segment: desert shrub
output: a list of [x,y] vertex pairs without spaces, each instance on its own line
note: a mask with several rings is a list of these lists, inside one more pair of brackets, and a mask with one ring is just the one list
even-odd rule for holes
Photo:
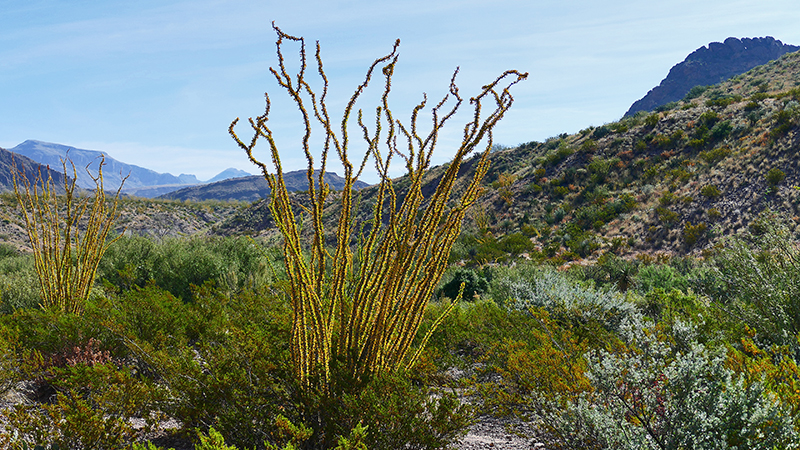
[[[637,299],[637,304],[643,314],[650,318],[662,328],[669,330],[676,326],[680,327],[687,322],[699,328],[704,327],[708,323],[709,327],[717,325],[714,316],[709,310],[704,299],[696,294],[675,289],[665,289],[660,287],[651,289]],[[717,337],[711,334],[698,333],[698,339],[713,339]],[[708,331],[704,328],[698,331]]]
[[712,127],[721,120],[720,116],[716,112],[712,111],[707,111],[702,113],[697,120],[698,128],[703,127],[707,129]]
[[11,409],[4,410],[0,416],[16,433],[11,436],[0,432],[0,443],[5,443],[16,449],[33,448],[37,445],[48,445],[52,449],[124,448],[138,435],[128,419],[106,414],[101,410],[92,407],[88,401],[78,396],[59,393],[54,402],[40,405],[30,405],[20,404]]
[[516,256],[526,252],[531,252],[535,250],[535,246],[529,238],[523,234],[518,232],[519,233],[512,233],[505,236],[498,240],[497,245],[498,250],[506,254]]
[[190,325],[190,308],[170,293],[154,285],[150,284],[142,288],[136,287],[113,298],[109,302],[110,307],[108,312],[116,329],[122,334],[139,342],[145,342],[157,350],[169,345],[185,345],[187,341],[187,329]]
[[734,129],[730,121],[726,120],[727,121],[721,121],[713,125],[709,131],[711,139],[715,141],[725,139],[730,133]]
[[590,390],[565,403],[562,409],[542,408],[542,420],[550,433],[548,447],[577,449],[590,448],[676,449],[683,448],[756,448],[761,449],[784,448],[796,442],[797,435],[787,411],[770,395],[766,395],[764,386],[759,382],[749,383],[726,367],[724,353],[710,351],[695,341],[692,327],[677,328],[671,336],[664,336],[655,329],[646,327],[640,322],[633,321],[625,323],[621,335],[625,345],[617,351],[600,350],[588,354],[587,377],[591,386]]
[[684,226],[683,233],[684,242],[688,248],[696,244],[705,234],[707,230],[707,224],[703,222],[698,223],[694,225],[691,222],[687,221]]
[[498,176],[497,180],[490,185],[497,190],[500,196],[506,203],[506,205],[511,205],[513,201],[514,193],[511,188],[516,180],[516,175],[508,173],[503,173]]
[[611,129],[608,125],[604,125],[594,129],[592,133],[592,137],[595,139],[600,139],[613,132],[612,131]]
[[575,152],[575,149],[567,145],[565,141],[561,141],[556,149],[549,152],[545,155],[545,165],[555,165],[559,163],[564,160]]
[[689,280],[675,268],[670,265],[664,264],[649,264],[641,267],[636,276],[634,283],[636,290],[642,294],[646,294],[652,290],[659,288],[668,292],[677,289],[681,291],[686,292],[689,286]]
[[135,286],[143,287],[151,281],[185,301],[191,300],[192,285],[199,286],[210,280],[231,293],[244,289],[259,289],[268,284],[275,266],[255,243],[246,237],[194,237],[186,239],[173,238],[156,241],[143,237],[126,237],[120,239],[110,247],[99,268],[100,277],[118,290],[128,290]]
[[591,341],[580,337],[569,324],[561,325],[542,308],[529,309],[530,317],[527,321],[528,333],[498,341],[487,356],[488,363],[484,371],[491,376],[477,386],[482,399],[482,411],[496,415],[515,414],[526,420],[533,421],[542,414],[543,409],[556,410],[561,408],[562,403],[573,399],[590,388],[589,381],[585,376],[586,368],[585,354],[591,349]]
[[713,185],[706,185],[701,188],[700,193],[704,196],[710,199],[715,199],[721,195],[721,192],[717,186]]
[[747,329],[745,335],[740,338],[739,342],[731,342],[728,346],[728,353],[727,366],[743,376],[749,382],[762,382],[768,391],[780,399],[782,404],[788,408],[795,424],[796,429],[800,428],[800,372],[794,354],[794,350],[788,346],[768,346],[760,347],[753,339],[755,332],[751,329]]
[[615,157],[613,158],[607,158],[595,157],[587,164],[586,168],[590,174],[590,183],[595,184],[600,184],[605,183],[606,179],[610,173],[612,168],[621,160]]
[[591,153],[597,150],[598,149],[598,145],[596,141],[590,138],[588,139],[587,139],[580,145],[579,150],[582,152],[586,152]]
[[[357,381],[340,366],[334,364],[329,393],[303,388],[293,375],[289,341],[291,330],[291,310],[287,301],[278,297],[265,297],[245,291],[231,298],[209,285],[195,290],[193,303],[185,304],[153,286],[130,293],[126,298],[143,297],[128,305],[133,309],[143,307],[144,302],[152,302],[158,307],[183,308],[190,346],[171,339],[171,344],[155,348],[143,334],[130,333],[133,357],[142,360],[169,390],[170,398],[159,405],[163,411],[181,421],[184,431],[214,428],[218,441],[237,448],[280,448],[290,444],[303,448],[333,448],[344,439],[351,444],[361,442],[371,449],[418,448],[442,448],[462,433],[471,416],[468,409],[449,394],[435,400],[428,389],[412,382],[404,373],[373,377],[365,381]],[[353,434],[360,424],[367,433]],[[135,321],[130,321],[128,326],[135,327]]]
[[596,235],[590,231],[582,230],[576,223],[569,223],[559,231],[564,245],[574,254],[581,258],[587,257],[600,248],[600,242]]
[[704,160],[707,164],[711,165],[715,164],[725,158],[731,154],[731,149],[726,146],[721,146],[707,151],[703,151],[699,153],[700,158]]
[[629,123],[623,120],[610,124],[611,130],[616,133],[623,133],[627,132],[630,128]]
[[89,301],[82,315],[66,313],[55,310],[27,309],[2,318],[2,334],[9,333],[15,337],[13,351],[9,356],[14,359],[18,380],[26,380],[29,399],[34,401],[19,404],[2,412],[1,420],[11,424],[20,434],[10,441],[13,445],[52,443],[64,448],[122,448],[140,433],[131,426],[131,418],[144,418],[147,424],[144,431],[153,430],[162,416],[156,413],[156,406],[162,398],[160,389],[126,364],[127,353],[108,323],[104,308],[99,308]]
[[712,261],[716,285],[706,285],[706,292],[757,331],[757,338],[764,342],[782,345],[798,345],[794,338],[800,331],[800,257],[800,253],[790,233],[774,213],[768,212],[758,217],[751,225],[749,234],[725,240],[721,250],[716,253]]
[[464,288],[462,298],[464,300],[470,301],[483,294],[488,290],[489,283],[483,273],[479,273],[472,269],[466,268],[459,268],[454,273],[452,278],[441,287],[439,294],[451,299],[457,299],[462,283],[464,284]]
[[34,268],[32,258],[27,255],[10,255],[0,259],[0,313],[9,314],[18,309],[37,308],[41,302],[41,296],[38,286],[38,277]]
[[659,199],[659,204],[662,206],[668,206],[672,204],[676,199],[676,198],[675,194],[669,191],[665,191]]
[[669,111],[676,108],[678,106],[678,102],[677,101],[673,101],[667,103],[663,105],[658,106],[653,110],[656,112],[662,112]]
[[11,245],[6,243],[0,243],[0,261],[5,260],[3,259],[19,256],[19,252]]
[[662,134],[658,134],[653,136],[650,143],[655,146],[662,149],[667,149],[671,147],[674,143],[670,137]]
[[198,431],[198,437],[199,443],[195,446],[195,450],[239,450],[234,446],[228,446],[225,442],[224,436],[212,427],[210,427],[207,434]]
[[725,107],[742,100],[742,97],[739,95],[725,95],[716,98],[712,98],[706,101],[705,105],[709,107]]
[[158,243],[154,240],[143,236],[130,236],[126,235],[121,237],[108,248],[98,267],[98,278],[107,282],[120,289],[131,289],[134,285],[143,286],[153,277],[153,260],[157,252]]
[[698,85],[691,88],[686,95],[683,100],[688,101],[696,98],[700,96],[708,90],[710,86],[702,86]]
[[632,261],[618,256],[610,252],[606,252],[598,258],[596,264],[582,267],[583,277],[593,281],[600,286],[611,285],[623,292],[627,290],[632,283],[639,269],[639,265],[637,261]]
[[661,116],[657,113],[653,113],[651,114],[650,114],[646,117],[644,122],[645,126],[652,128],[653,127],[657,124]]
[[445,448],[464,433],[471,419],[470,408],[460,403],[454,394],[446,392],[434,399],[431,390],[424,386],[415,386],[405,375],[384,373],[373,376],[370,380],[361,383],[343,374],[334,374],[333,385],[334,396],[306,394],[307,411],[318,411],[311,419],[315,432],[310,441],[320,443],[319,448],[333,448],[339,440],[338,436],[346,436],[360,424],[367,430],[364,443],[368,449],[415,449],[420,450]]
[[608,330],[615,330],[624,318],[635,313],[635,306],[628,302],[623,294],[612,288],[596,289],[576,282],[551,268],[543,267],[512,276],[505,276],[498,281],[504,291],[502,296],[514,300],[507,303],[510,308],[526,312],[532,308],[543,308],[554,318],[586,323],[593,321],[603,324]]
[[764,177],[768,185],[773,188],[779,184],[784,180],[786,176],[784,172],[777,168],[771,168]]
[[46,359],[57,359],[76,348],[86,348],[91,338],[102,344],[101,350],[112,352],[114,356],[121,355],[122,347],[117,343],[114,334],[104,326],[106,316],[104,311],[89,302],[85,317],[67,313],[62,313],[38,309],[29,309],[19,310],[9,315],[0,316],[0,325],[16,336],[16,344],[19,348],[38,352]]
[[679,217],[677,212],[671,210],[667,208],[661,207],[657,207],[655,210],[658,220],[666,225],[671,225],[677,222]]
[[451,252],[450,258],[450,262],[465,261],[468,266],[477,266],[497,261],[504,261],[509,256],[499,249],[497,244],[498,240],[492,234],[483,234],[463,233],[456,242]]
[[769,134],[770,138],[774,141],[786,135],[794,126],[794,114],[790,111],[786,109],[783,109],[772,116],[773,124]]
[[195,292],[195,301],[188,305],[187,336],[192,338],[192,345],[180,345],[180,340],[175,339],[173,345],[157,347],[133,335],[129,342],[133,357],[169,390],[170,398],[159,405],[164,412],[180,421],[187,432],[195,428],[207,429],[212,426],[221,433],[227,443],[242,448],[260,447],[266,442],[283,445],[280,437],[274,435],[277,415],[281,414],[293,423],[300,425],[305,423],[299,400],[294,395],[298,387],[292,379],[288,344],[291,327],[291,314],[287,302],[278,298],[262,298],[246,292],[231,298],[207,286]]
[[[464,302],[457,304],[448,317],[433,333],[429,342],[429,350],[426,354],[427,361],[436,367],[426,375],[438,376],[451,367],[457,367],[468,371],[476,361],[488,353],[499,343],[507,339],[525,339],[532,328],[533,321],[527,312],[509,310],[503,306],[509,299],[498,296],[490,300],[480,300],[468,303]],[[448,305],[441,302],[433,302],[427,310],[421,331],[426,333],[430,326]]]
[[574,222],[585,231],[595,227],[598,222],[607,223],[613,220],[622,214],[626,213],[634,209],[636,205],[635,199],[629,194],[623,194],[609,201],[604,201],[599,204],[592,204],[584,206],[576,210],[574,214]]
[[5,328],[0,328],[0,396],[5,395],[7,391],[13,387],[21,378],[20,362],[22,358],[16,345],[17,339],[14,333]]
[[164,242],[155,257],[153,263],[153,279],[157,285],[165,289],[185,301],[191,301],[192,285],[198,286],[209,280],[220,282],[228,270],[227,262],[223,255],[200,239],[193,239],[186,241],[171,239]]

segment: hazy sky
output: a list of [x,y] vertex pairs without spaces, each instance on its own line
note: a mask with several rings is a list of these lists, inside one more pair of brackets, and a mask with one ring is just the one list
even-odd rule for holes
[[[204,180],[229,167],[256,172],[226,132],[232,119],[255,116],[263,112],[265,91],[276,101],[271,120],[280,137],[287,169],[301,169],[303,162],[298,156],[297,111],[284,101],[267,68],[276,63],[272,20],[288,33],[320,41],[331,86],[331,109],[349,97],[372,60],[388,52],[395,39],[401,38],[400,58],[394,83],[394,114],[405,118],[424,92],[435,98],[444,93],[453,70],[460,65],[459,86],[466,97],[507,69],[527,70],[531,77],[515,89],[516,104],[496,131],[496,142],[513,145],[618,120],[634,100],[638,100],[665,77],[669,69],[697,48],[730,37],[771,37],[800,46],[800,4],[795,0],[727,0],[595,1],[583,0],[404,1],[362,0],[338,1],[206,0],[110,1],[0,0],[0,146],[10,148],[29,138],[106,152],[117,160],[175,174],[192,173]],[[450,151],[444,141],[437,162],[443,162]],[[373,105],[365,102],[364,109],[372,112]]]

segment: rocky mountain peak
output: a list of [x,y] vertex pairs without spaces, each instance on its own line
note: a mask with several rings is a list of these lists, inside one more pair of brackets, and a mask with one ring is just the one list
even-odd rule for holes
[[671,68],[667,76],[659,85],[651,90],[641,99],[633,103],[625,115],[630,116],[639,111],[649,111],[671,102],[683,99],[692,87],[717,84],[732,77],[746,72],[755,67],[776,59],[785,54],[800,50],[799,46],[784,44],[770,36],[765,37],[747,38],[741,39],[730,37],[721,42],[713,42],[696,50],[687,56],[685,60]]

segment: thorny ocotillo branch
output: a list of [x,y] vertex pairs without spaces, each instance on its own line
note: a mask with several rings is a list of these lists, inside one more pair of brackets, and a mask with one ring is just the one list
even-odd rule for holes
[[[314,379],[329,383],[332,360],[344,361],[350,375],[359,378],[376,372],[406,370],[414,364],[431,333],[426,334],[416,352],[411,351],[428,302],[445,269],[453,242],[458,236],[465,213],[481,193],[481,182],[488,169],[493,128],[513,104],[510,88],[528,76],[510,69],[482,88],[478,95],[469,99],[474,114],[464,126],[462,140],[434,193],[425,199],[422,192],[423,178],[430,168],[432,155],[443,128],[465,102],[455,82],[457,69],[450,82],[449,93],[431,109],[431,130],[426,134],[420,132],[417,121],[428,104],[427,96],[414,108],[407,126],[395,118],[388,104],[398,55],[399,39],[388,54],[374,61],[347,104],[338,125],[330,116],[326,102],[328,83],[317,42],[315,60],[322,87],[319,93],[308,83],[305,39],[286,34],[273,24],[277,37],[278,67],[269,69],[276,80],[298,107],[304,127],[302,146],[307,162],[308,205],[298,205],[310,219],[314,239],[307,245],[302,239],[295,212],[296,204],[286,188],[279,150],[268,122],[271,102],[267,94],[265,114],[248,120],[254,135],[248,144],[241,140],[234,130],[239,118],[230,125],[230,134],[267,179],[271,191],[270,210],[284,241],[284,253],[294,315],[291,347],[297,377],[307,385]],[[344,170],[344,188],[335,194],[339,207],[335,250],[325,247],[323,209],[332,193],[324,179],[330,151],[335,152]],[[374,188],[375,202],[370,219],[363,228],[354,219],[354,185],[371,160],[381,180]],[[383,90],[372,128],[365,122],[364,112],[355,106],[374,78],[383,76]],[[480,145],[484,145],[474,165],[474,175],[460,196],[451,195],[462,163]],[[349,127],[354,111],[366,148],[356,170],[351,157]],[[407,187],[400,196],[388,171],[395,156],[405,163]],[[299,44],[300,68],[296,74],[287,73],[283,48],[287,41]],[[311,145],[312,129],[319,128],[324,137],[317,170]],[[272,161],[271,167],[255,157],[254,149],[259,140],[267,141]],[[350,244],[360,229],[364,230],[354,251]],[[445,316],[439,317],[431,331]]]

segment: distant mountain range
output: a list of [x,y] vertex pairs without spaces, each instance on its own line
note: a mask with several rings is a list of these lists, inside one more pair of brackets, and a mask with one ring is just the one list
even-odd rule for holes
[[[80,149],[64,145],[33,140],[28,140],[0,155],[0,191],[13,190],[10,165],[4,163],[7,159],[10,163],[12,151],[27,166],[33,167],[39,165],[48,166],[59,174],[62,183],[62,159],[67,158],[74,163],[77,176],[77,186],[91,190],[96,186],[91,176],[96,174],[101,157],[105,154],[105,165],[103,170],[104,186],[106,190],[117,190],[124,177],[128,176],[123,187],[123,193],[140,197],[199,201],[204,200],[230,200],[253,201],[268,197],[270,191],[266,180],[260,175],[255,176],[244,171],[233,168],[228,168],[205,182],[198,180],[195,175],[187,174],[173,175],[169,173],[159,173],[149,169],[121,162],[100,151]],[[303,191],[308,189],[306,170],[285,173],[284,177],[290,191]],[[341,189],[344,185],[344,179],[335,174],[328,172],[325,178],[332,189]],[[357,190],[369,185],[360,181],[355,184]],[[72,167],[67,165],[67,176],[73,177]]]
[[[187,187],[161,195],[160,198],[168,199],[197,201],[208,200],[237,200],[250,202],[268,198],[270,191],[267,181],[262,175],[227,179],[209,184]],[[302,170],[284,173],[284,177],[288,190],[293,192],[304,191],[308,189],[307,172]],[[327,172],[324,177],[326,182],[333,190],[341,190],[344,186],[344,179],[335,173]],[[357,181],[354,186],[358,191],[370,185],[364,182]]]
[[[101,157],[105,156],[105,165],[103,170],[104,186],[107,190],[114,190],[118,189],[124,177],[128,176],[123,188],[123,192],[132,195],[147,197],[153,197],[191,185],[196,185],[204,183],[197,179],[195,175],[187,174],[173,175],[169,173],[159,173],[147,168],[121,162],[100,151],[80,149],[60,144],[43,142],[34,140],[28,140],[9,150],[14,153],[25,156],[41,164],[46,165],[59,172],[63,170],[62,159],[67,158],[74,163],[77,176],[77,185],[83,188],[92,189],[95,185],[91,175],[96,175]],[[233,168],[228,168],[205,183],[214,182],[234,177],[249,176],[249,173]],[[71,168],[68,164],[67,175],[72,177]],[[87,166],[91,174],[86,171]]]
[[641,99],[633,103],[624,116],[630,116],[639,111],[651,111],[660,106],[683,99],[693,87],[713,85],[744,73],[755,67],[776,59],[787,53],[798,51],[800,47],[793,45],[784,44],[770,36],[761,38],[744,38],[740,39],[729,37],[723,43],[713,42],[696,50],[687,56],[685,60],[672,67],[667,76],[659,85],[651,90]]

